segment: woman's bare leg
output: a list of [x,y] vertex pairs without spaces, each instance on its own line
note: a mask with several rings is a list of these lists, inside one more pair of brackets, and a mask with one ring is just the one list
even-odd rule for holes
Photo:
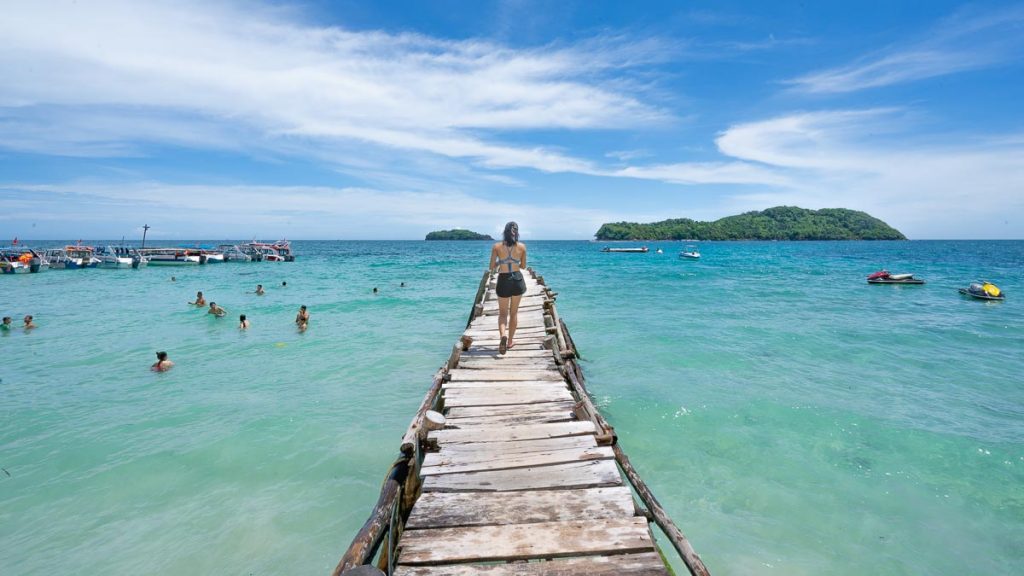
[[498,298],[499,310],[498,318],[499,338],[504,338],[506,335],[506,329],[509,319],[509,310],[510,298]]
[[517,328],[518,310],[522,296],[514,296],[509,298],[510,302],[509,318],[508,323],[508,347],[512,348],[515,332]]

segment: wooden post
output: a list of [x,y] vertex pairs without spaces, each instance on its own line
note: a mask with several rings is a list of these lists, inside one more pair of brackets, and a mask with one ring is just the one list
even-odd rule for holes
[[446,369],[450,371],[458,365],[461,355],[463,349],[463,345],[461,341],[458,341],[453,347],[452,351],[448,360],[446,364]]
[[333,576],[339,576],[347,570],[370,562],[378,549],[390,524],[393,508],[396,504],[401,490],[401,484],[405,481],[408,470],[407,461],[401,458],[393,466],[385,482],[378,500],[373,511],[353,540],[349,548],[333,572]]

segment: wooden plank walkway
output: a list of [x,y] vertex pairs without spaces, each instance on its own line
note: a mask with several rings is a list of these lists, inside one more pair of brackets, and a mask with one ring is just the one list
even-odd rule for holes
[[427,434],[438,451],[425,454],[422,464],[422,495],[412,508],[397,548],[395,575],[618,574],[664,575],[668,573],[656,550],[647,519],[640,515],[631,492],[617,468],[612,447],[598,445],[594,422],[577,420],[570,385],[545,342],[549,335],[544,318],[545,287],[526,273],[527,290],[520,309],[515,344],[505,356],[498,353],[497,305],[493,282],[488,283],[482,315],[473,320],[463,335],[474,338],[470,350],[462,354],[441,388],[447,427]]
[[651,519],[662,530],[693,576],[710,576],[701,560],[644,483],[616,441],[614,430],[599,414],[586,390],[575,346],[554,305],[555,294],[531,270],[524,274],[528,289],[522,300],[514,348],[500,355],[494,275],[483,275],[468,326],[434,381],[402,442],[400,456],[386,478],[377,506],[334,571],[334,576],[515,576],[663,576],[670,573],[653,538]]

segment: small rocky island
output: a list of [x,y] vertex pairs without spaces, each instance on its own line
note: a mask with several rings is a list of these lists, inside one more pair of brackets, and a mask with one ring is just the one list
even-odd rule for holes
[[451,229],[431,232],[427,234],[425,239],[429,241],[432,240],[494,240],[490,235],[481,234],[465,229]]
[[723,218],[710,222],[697,221],[690,219],[672,219],[651,223],[637,223],[623,222],[603,224],[595,234],[597,240],[603,241],[620,240],[907,240],[904,235],[884,222],[863,212],[840,208],[812,210],[788,206],[782,206]]

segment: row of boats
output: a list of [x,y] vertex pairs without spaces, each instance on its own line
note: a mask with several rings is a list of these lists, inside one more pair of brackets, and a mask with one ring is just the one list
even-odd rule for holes
[[113,246],[97,247],[78,244],[57,248],[39,250],[23,246],[0,247],[0,272],[6,274],[35,273],[51,269],[121,268],[140,268],[148,265],[169,266],[188,266],[227,262],[293,262],[295,258],[287,239],[272,243],[253,242],[242,244],[224,244],[214,247],[168,247],[140,248],[128,246]]
[[[973,282],[967,287],[958,289],[960,294],[978,299],[1001,301],[1005,299],[1005,293],[993,283],[981,279],[981,281]],[[886,270],[880,270],[867,276],[867,283],[872,284],[922,285],[926,282],[910,273],[902,273],[894,274]]]

